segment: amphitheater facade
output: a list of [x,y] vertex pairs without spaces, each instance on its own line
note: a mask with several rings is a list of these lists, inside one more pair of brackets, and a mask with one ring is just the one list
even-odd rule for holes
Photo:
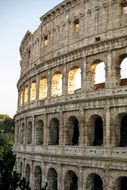
[[21,43],[20,49],[21,59],[21,73],[20,78],[17,84],[18,90],[18,105],[17,112],[15,116],[15,143],[14,150],[16,154],[16,170],[29,181],[32,190],[39,190],[44,187],[49,190],[127,190],[127,0],[65,0],[40,18],[41,22],[34,33],[27,31]]

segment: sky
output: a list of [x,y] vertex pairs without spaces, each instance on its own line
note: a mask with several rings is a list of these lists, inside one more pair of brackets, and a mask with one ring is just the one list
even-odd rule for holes
[[16,114],[17,106],[18,95],[17,90],[17,82],[20,76],[20,58],[19,49],[21,41],[23,38],[27,30],[29,30],[33,31],[37,28],[40,23],[40,17],[52,8],[61,2],[63,1],[61,0],[0,0],[0,114],[7,114],[11,117],[12,117]]

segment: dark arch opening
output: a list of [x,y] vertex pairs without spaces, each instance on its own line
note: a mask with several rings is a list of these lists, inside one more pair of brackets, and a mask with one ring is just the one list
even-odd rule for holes
[[34,190],[41,190],[42,176],[42,171],[40,167],[38,166],[36,166],[34,173]]
[[94,178],[94,190],[103,190],[103,184],[102,180],[99,175],[96,174]]
[[127,190],[127,177],[123,177],[121,181],[120,190]]
[[36,145],[42,145],[43,143],[44,127],[44,124],[42,120],[39,120],[36,125]]
[[121,120],[120,133],[120,147],[126,147],[127,145],[127,115],[123,116],[123,118]]
[[57,173],[55,169],[54,168],[50,168],[48,172],[47,178],[47,182],[48,186],[47,189],[50,190],[57,190]]
[[66,144],[69,145],[78,145],[79,143],[79,123],[78,119],[74,116],[73,116],[69,118],[67,122],[66,131]]
[[95,120],[95,127],[94,136],[94,140],[93,145],[95,146],[99,146],[103,145],[103,122],[101,117],[99,115]]
[[76,174],[74,174],[76,173],[72,171],[68,171],[65,176],[64,185],[64,189],[67,190],[78,190],[78,178]]
[[91,190],[103,190],[103,182],[100,176],[94,173],[92,174],[90,174],[87,179],[86,188],[86,189]]
[[49,145],[59,145],[59,120],[57,118],[53,118],[50,122],[49,127]]

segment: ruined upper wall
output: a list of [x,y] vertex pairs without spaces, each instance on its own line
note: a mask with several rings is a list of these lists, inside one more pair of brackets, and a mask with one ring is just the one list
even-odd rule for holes
[[23,54],[21,52],[21,74],[23,74],[32,68],[39,64],[44,63],[48,60],[57,57],[75,50],[82,47],[95,43],[99,43],[106,40],[119,37],[127,34],[127,1],[125,0],[69,0],[65,0],[57,6],[40,18],[42,22],[36,31],[32,34],[28,32],[25,36],[21,45],[20,49]]

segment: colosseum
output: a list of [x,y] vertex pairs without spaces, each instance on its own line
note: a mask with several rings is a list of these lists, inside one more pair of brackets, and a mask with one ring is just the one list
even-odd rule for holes
[[18,105],[17,112],[15,116],[15,143],[14,150],[16,154],[16,170],[24,176],[29,183],[32,190],[40,190],[45,187],[48,190],[127,190],[127,0],[64,0],[40,18],[41,22],[37,29],[33,33],[27,31],[21,43],[20,49],[21,59],[20,63],[21,69],[20,79],[17,84],[18,92]]

